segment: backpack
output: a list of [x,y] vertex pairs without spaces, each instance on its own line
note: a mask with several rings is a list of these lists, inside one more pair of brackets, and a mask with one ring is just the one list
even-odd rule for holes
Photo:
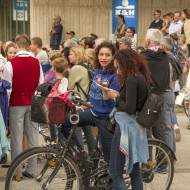
[[43,83],[36,88],[38,89],[36,89],[38,94],[39,94],[43,97],[48,97],[48,96],[56,82],[61,79],[56,79],[51,82],[52,83],[47,82]]
[[88,87],[86,93],[80,85],[79,82],[76,82],[75,84],[77,88],[78,91],[83,93],[85,97],[87,100],[88,102],[89,98],[89,93],[90,89],[93,79],[95,70],[88,64],[83,64],[85,63],[80,64],[80,65],[87,69],[88,73],[89,81]]
[[[145,102],[136,119],[137,122],[142,126],[148,129],[149,128],[153,127],[159,120],[161,116],[163,108],[164,100],[163,94],[157,94],[153,92],[152,88],[149,87],[147,83],[147,85],[149,90],[147,98]],[[141,76],[145,81],[145,79],[142,75],[138,75]]]
[[171,54],[171,56],[169,53],[168,58],[169,58],[169,62],[172,66],[172,70],[173,74],[172,76],[172,80],[175,81],[179,79],[182,73],[182,70],[180,64],[175,57]]

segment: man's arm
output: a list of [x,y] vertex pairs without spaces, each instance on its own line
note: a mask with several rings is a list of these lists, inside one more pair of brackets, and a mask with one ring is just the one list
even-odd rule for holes
[[[3,79],[8,81],[11,85],[12,87],[12,83],[13,71],[12,67],[11,62],[8,61],[5,66],[4,69],[3,78],[2,76]],[[12,88],[11,88],[7,90],[8,99],[10,99],[11,91],[12,93]]]

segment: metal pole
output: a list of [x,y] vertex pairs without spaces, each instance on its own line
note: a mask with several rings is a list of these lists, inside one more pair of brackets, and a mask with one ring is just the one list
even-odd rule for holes
[[4,32],[3,37],[3,41],[7,41],[6,36],[7,38],[6,33],[6,28],[7,30],[6,23],[6,0],[4,0],[3,7],[3,24]]
[[18,22],[17,15],[18,13],[17,0],[13,0],[15,1],[16,11],[16,36],[18,33]]
[[13,1],[9,0],[9,6],[10,4],[9,8],[10,6],[9,11],[9,17],[10,15],[9,24],[9,38],[12,39],[13,38],[12,33],[12,21],[13,17],[12,19],[12,13],[13,9],[12,2]]
[[23,4],[23,15],[24,13],[23,18],[23,32],[25,35],[25,4],[24,0],[22,0]]

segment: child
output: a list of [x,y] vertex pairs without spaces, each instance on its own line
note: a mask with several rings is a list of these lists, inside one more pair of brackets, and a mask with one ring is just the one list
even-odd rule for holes
[[68,79],[63,76],[63,73],[64,71],[67,66],[67,61],[62,57],[58,58],[55,58],[57,59],[53,60],[51,64],[52,66],[53,71],[55,75],[56,79],[60,79],[61,81],[58,87],[58,92],[62,94],[66,92],[68,87]]
[[[67,91],[68,87],[68,79],[64,77],[63,73],[66,68],[68,64],[65,58],[61,57],[54,59],[51,63],[53,72],[54,72],[56,79],[60,79],[61,81],[57,89],[57,91],[61,94],[65,93]],[[52,124],[50,126],[51,139],[52,141],[56,141],[56,126]],[[50,91],[50,95],[51,97],[51,93]]]

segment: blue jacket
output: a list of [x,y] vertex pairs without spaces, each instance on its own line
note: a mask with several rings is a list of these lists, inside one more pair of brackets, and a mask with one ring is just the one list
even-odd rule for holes
[[110,118],[112,118],[114,113],[114,118],[116,122],[119,126],[121,132],[120,145],[119,150],[125,155],[126,159],[125,165],[127,174],[130,174],[132,170],[134,164],[138,162],[142,163],[146,163],[149,158],[148,144],[147,139],[146,128],[143,127],[136,122],[136,116],[127,114],[126,112],[116,111],[115,107],[112,112],[110,114]]
[[0,107],[2,114],[2,115],[4,119],[5,126],[8,127],[8,102],[7,89],[10,89],[11,88],[11,84],[8,81],[4,80],[0,80]]
[[96,81],[94,82],[92,82],[91,88],[89,94],[90,98],[90,102],[94,107],[92,110],[95,115],[105,117],[109,116],[110,113],[115,106],[115,101],[112,99],[107,100],[103,100],[103,96],[101,87],[100,87],[95,83],[99,77],[101,77],[102,82],[109,81],[108,89],[109,88],[118,91],[120,90],[120,87],[117,75],[116,73],[110,74],[108,73],[106,69],[104,70],[100,69],[96,71],[94,75],[93,81]]

